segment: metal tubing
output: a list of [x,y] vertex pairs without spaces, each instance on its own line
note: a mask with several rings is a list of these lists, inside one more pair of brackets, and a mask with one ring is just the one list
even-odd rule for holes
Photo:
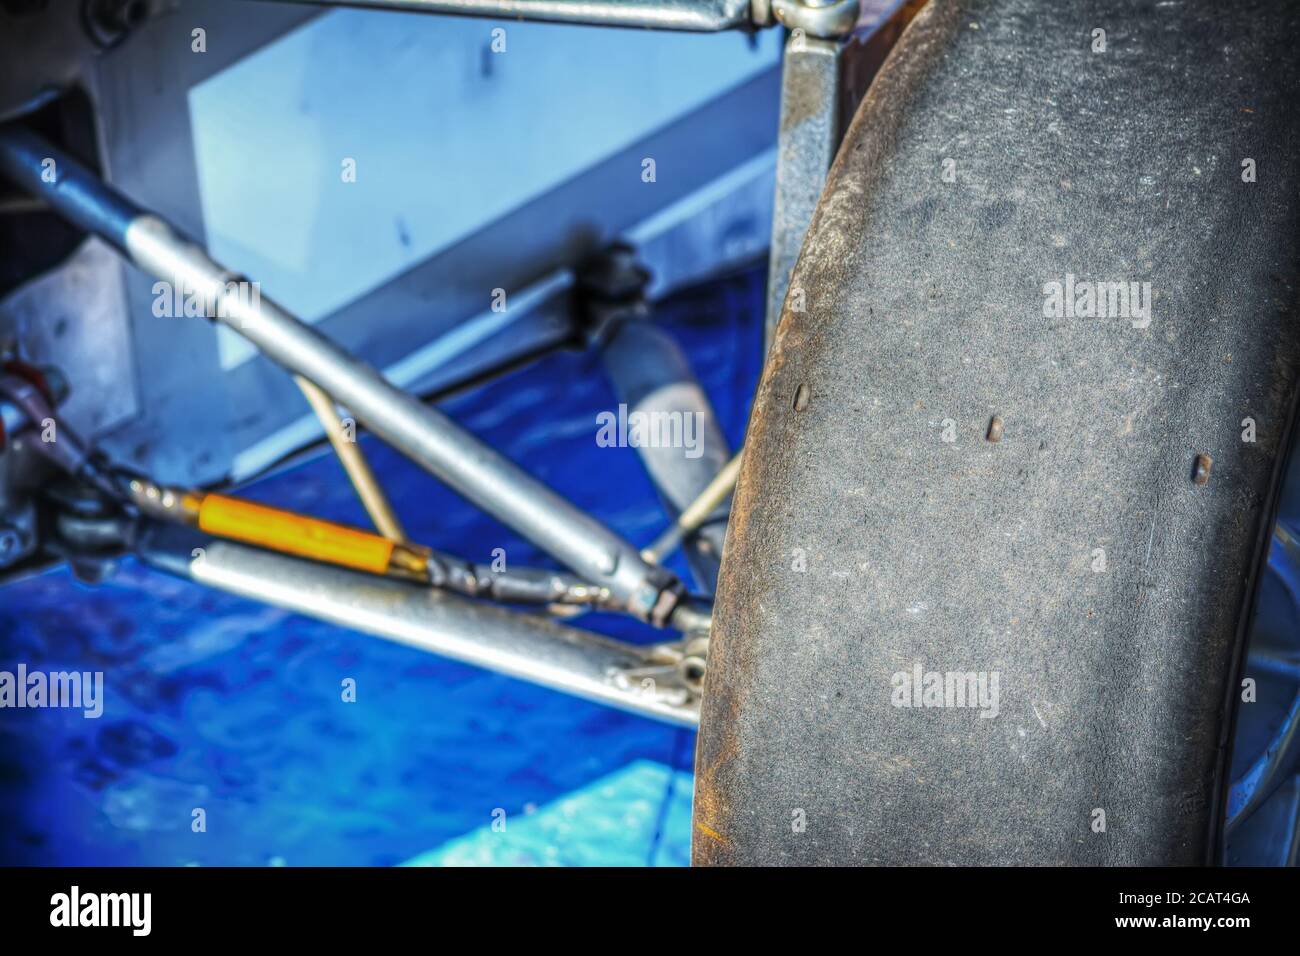
[[[780,125],[778,134],[776,188],[768,282],[766,345],[769,350],[787,300],[790,278],[839,143],[840,132],[838,126],[840,53],[843,45],[838,41],[817,39],[795,31],[787,41],[783,64]],[[805,308],[801,294],[790,305],[799,312]]]
[[834,38],[844,36],[852,32],[861,12],[859,0],[766,0],[771,16],[791,31],[818,38]]
[[117,487],[91,455],[88,447],[69,426],[59,423],[47,392],[28,376],[0,371],[0,399],[13,406],[9,411],[0,410],[0,452],[6,444],[5,434],[11,425],[16,430],[49,422],[57,429],[53,440],[36,442],[32,445],[40,454],[65,472],[94,486],[111,499],[120,496]]
[[[149,518],[195,528],[210,535],[334,565],[431,584],[472,597],[493,599],[507,603],[538,605],[564,605],[568,613],[593,608],[617,609],[608,592],[573,575],[548,569],[521,567],[499,570],[409,542],[382,537],[344,525],[225,495],[165,487],[138,476],[124,481],[126,493],[137,509]],[[673,622],[689,618],[688,602],[680,602],[672,617]]]
[[349,440],[343,433],[343,425],[332,399],[313,383],[296,374],[294,379],[318,418],[337,457],[373,524],[383,536],[397,542],[406,541],[405,532],[384,492],[357,443]]
[[698,701],[690,692],[663,681],[648,685],[626,676],[631,671],[660,664],[651,648],[623,644],[540,617],[527,616],[437,590],[292,558],[163,526],[152,526],[145,532],[138,553],[156,568],[232,593],[639,714],[688,727],[698,723]]
[[[698,498],[731,457],[730,448],[710,402],[676,341],[664,330],[645,319],[627,319],[614,329],[602,351],[604,366],[620,401],[627,406],[629,421],[635,415],[649,422],[669,422],[684,439],[692,439],[693,447],[676,447],[655,443],[636,447],[641,459],[674,518]],[[701,587],[711,594],[716,586],[729,510],[724,496],[690,529],[699,533],[688,542],[688,557]]]
[[436,410],[388,382],[374,367],[356,358],[326,336],[260,295],[260,288],[214,262],[203,248],[179,234],[167,222],[136,207],[79,163],[30,132],[13,126],[0,129],[0,168],[18,185],[47,200],[52,208],[114,245],[145,272],[203,299],[205,313],[239,332],[272,360],[316,384],[376,434],[468,499],[515,529],[592,583],[608,588],[635,616],[661,624],[678,599],[680,584],[672,574],[643,560],[636,548]]
[[496,600],[507,604],[550,605],[565,613],[611,607],[608,592],[568,574],[547,569],[530,567],[514,567],[508,570],[496,571],[489,565],[472,562],[430,549],[425,563],[429,583],[472,597]]
[[737,481],[743,456],[743,451],[734,456],[714,477],[700,493],[698,497],[684,508],[675,521],[649,546],[642,551],[643,557],[649,560],[658,562],[671,552],[684,537],[694,531],[724,504],[731,495]]
[[710,32],[753,28],[749,0],[287,0],[322,7],[353,7],[498,18],[699,32]]

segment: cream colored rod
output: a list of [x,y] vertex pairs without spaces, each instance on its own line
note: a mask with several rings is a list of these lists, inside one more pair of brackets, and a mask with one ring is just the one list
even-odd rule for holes
[[386,538],[399,542],[407,541],[404,530],[361,450],[354,440],[349,440],[344,434],[344,427],[332,399],[316,385],[299,375],[294,375],[295,380],[320,421],[333,448],[376,529]]
[[646,561],[658,562],[673,551],[684,538],[695,530],[724,502],[735,486],[742,460],[743,449],[729,461],[700,494],[652,544],[640,553]]

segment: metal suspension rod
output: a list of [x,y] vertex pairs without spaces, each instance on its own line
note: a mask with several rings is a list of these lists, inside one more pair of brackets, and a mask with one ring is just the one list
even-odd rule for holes
[[374,367],[356,358],[326,336],[260,295],[258,287],[213,261],[206,251],[160,218],[144,211],[72,158],[28,130],[11,126],[0,128],[0,169],[20,186],[41,197],[73,223],[109,242],[144,272],[202,297],[206,314],[234,329],[276,362],[317,385],[375,433],[468,499],[515,529],[592,583],[607,588],[634,615],[661,625],[667,620],[682,591],[673,574],[643,559],[635,547],[437,411],[388,382]]
[[[840,95],[840,62],[843,45],[836,39],[819,39],[794,32],[787,42],[783,63],[781,105],[772,239],[769,264],[765,345],[770,351],[788,295],[791,276],[840,140],[837,117]],[[802,292],[791,306],[797,311],[803,311]]]
[[386,538],[399,542],[406,540],[405,533],[391,505],[358,444],[343,434],[343,425],[332,399],[315,385],[299,375],[294,375],[295,380],[319,420],[334,451],[368,515],[378,531]]
[[499,18],[700,32],[712,32],[753,27],[749,0],[288,0],[320,7],[346,6],[441,14],[451,14]]
[[[324,563],[431,584],[470,596],[521,604],[562,605],[571,610],[614,607],[607,591],[565,573],[538,568],[516,567],[498,570],[409,542],[378,535],[349,526],[226,495],[165,487],[138,476],[123,482],[133,504],[148,517],[190,526],[209,534]],[[687,613],[684,601],[673,615],[674,623]]]
[[[528,616],[438,590],[297,559],[160,525],[147,527],[137,547],[141,558],[154,567],[225,591],[643,715],[691,727],[698,722],[698,698],[688,689],[672,682],[675,666],[653,647],[624,644],[541,617]],[[638,679],[641,672],[663,674],[659,679]]]
[[682,539],[694,531],[716,511],[730,496],[736,484],[743,458],[743,451],[737,453],[715,476],[693,501],[682,511],[674,522],[649,546],[641,552],[649,560],[658,561],[673,551]]

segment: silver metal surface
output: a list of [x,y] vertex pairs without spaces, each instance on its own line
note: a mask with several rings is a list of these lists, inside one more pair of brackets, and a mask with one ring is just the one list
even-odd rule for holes
[[770,13],[779,22],[791,30],[800,32],[808,37],[829,38],[845,36],[852,31],[859,18],[860,8],[859,0],[770,0]]
[[212,587],[639,714],[686,726],[698,723],[698,702],[689,691],[665,681],[632,679],[643,669],[658,666],[652,648],[626,645],[540,617],[527,616],[437,590],[286,557],[247,546],[186,536],[146,543],[140,554],[151,565]]
[[[594,162],[503,214],[494,211],[471,235],[396,274],[315,322],[317,327],[408,390],[425,394],[544,348],[571,333],[565,292],[530,299],[527,291],[613,238],[633,231],[656,275],[655,297],[767,246],[772,201],[761,177],[731,175],[774,147],[779,88],[775,33],[758,38],[766,67],[752,79],[724,90]],[[184,0],[97,60],[82,80],[96,107],[106,179],[191,235],[211,241],[221,237],[202,211],[205,194],[195,138],[206,136],[194,95],[254,59],[275,61],[284,45],[329,17],[330,7],[308,4]],[[223,369],[218,356],[218,330],[207,325],[153,316],[152,280],[128,269],[123,319],[130,327],[125,343],[138,375],[121,394],[140,398],[131,421],[94,436],[115,459],[172,485],[196,486],[249,478],[323,435],[291,380],[263,358]],[[519,82],[555,92],[554,102],[568,102],[584,63],[615,40],[632,50],[684,43],[746,46],[741,36],[628,36],[542,25],[535,31],[578,34],[592,45],[586,57],[563,61],[529,55],[522,35],[511,29],[511,52],[456,74],[461,103],[492,104],[515,98]],[[451,27],[490,30],[483,22],[378,14],[367,17],[367,40],[408,34],[416,49],[453,63],[462,44]],[[347,143],[348,107],[328,97],[331,67],[311,63],[305,73],[285,72],[285,78],[314,108],[325,143]],[[420,129],[431,151],[441,136],[482,137],[466,127],[465,110],[449,100],[416,125],[395,121],[381,147],[409,149]],[[581,137],[585,124],[607,124],[609,117],[597,110],[569,111],[546,117],[547,135],[566,140]],[[411,169],[411,188],[427,193],[456,190],[456,180],[430,180],[417,165]],[[509,293],[509,314],[487,313],[490,292],[499,286]],[[641,182],[641,160],[655,157],[662,173],[654,184]],[[207,53],[193,52],[191,30],[207,30]],[[269,109],[256,97],[239,106],[239,113]],[[482,183],[484,172],[467,167],[462,182]],[[331,219],[313,234],[338,234],[342,227]],[[659,214],[669,210],[691,214],[666,225]],[[695,200],[708,192],[707,207]]]
[[491,565],[473,562],[430,549],[427,564],[429,581],[433,586],[447,588],[467,596],[494,600],[509,604],[546,605],[555,613],[568,616],[592,609],[610,607],[610,599],[606,591],[568,574],[548,569],[516,566],[506,570],[494,570]]
[[743,451],[728,461],[698,493],[696,497],[684,506],[673,523],[658,536],[652,544],[642,550],[642,555],[649,560],[658,562],[671,553],[682,539],[696,530],[726,505],[725,513],[729,512],[729,501],[737,481],[743,456]]
[[124,241],[129,258],[143,270],[182,289],[199,291],[218,320],[241,334],[272,360],[315,383],[380,438],[393,445],[472,502],[502,520],[580,574],[626,601],[629,612],[646,620],[655,616],[662,593],[675,583],[670,574],[647,563],[630,544],[431,407],[387,382],[376,369],[346,352],[320,332],[284,311],[268,298],[245,293],[246,285],[210,258],[202,248],[178,235],[165,221],[147,214],[130,223]]
[[632,27],[699,32],[711,32],[752,27],[749,0],[275,0],[325,7],[363,7],[423,13],[460,15],[608,26]]
[[[680,420],[682,436],[693,436],[695,447],[639,446],[637,452],[673,518],[690,505],[710,483],[731,457],[729,445],[711,404],[680,347],[668,333],[647,319],[628,319],[616,327],[602,349],[603,364],[621,403],[626,404],[628,417],[638,415],[651,422]],[[688,556],[699,585],[710,595],[716,586],[729,510],[724,499],[691,530],[699,532],[688,541]]]
[[679,603],[674,610],[671,620],[672,626],[687,636],[702,634],[706,634],[711,631],[713,606],[711,600],[702,600],[689,598]]
[[301,376],[295,376],[295,381],[313,409],[337,458],[376,529],[385,537],[397,542],[406,541],[406,534],[395,512],[358,443],[347,435],[344,424],[332,399],[314,384]]
[[85,466],[89,452],[74,432],[66,426],[60,427],[54,407],[44,390],[31,377],[0,371],[0,400],[22,411],[24,425],[33,425],[39,428],[48,422],[55,428],[52,439],[33,442],[33,447],[70,474],[77,475]]
[[[123,44],[101,55],[80,79],[95,106],[102,165],[107,179],[191,235],[205,237],[190,101],[192,89],[310,20],[317,13],[310,8],[213,0],[171,0],[161,6],[163,15],[136,30]],[[267,418],[310,412],[291,380],[268,362],[255,362],[256,374],[231,377],[220,366],[217,346],[218,330],[209,324],[153,315],[153,279],[128,268],[123,270],[124,305],[118,306],[116,322],[128,326],[124,343],[136,374],[118,379],[121,396],[135,396],[139,402],[128,422],[85,433],[120,462],[176,485],[206,485],[228,478],[234,457],[249,440],[245,432]],[[194,51],[192,30],[204,28],[210,41],[204,54]],[[75,326],[81,317],[68,315]]]
[[131,352],[130,325],[125,307],[123,274],[127,267],[116,253],[99,239],[89,238],[61,265],[14,290],[0,305],[0,337],[12,337],[25,361],[38,365],[57,365],[74,388],[59,405],[60,418],[88,437],[129,421],[139,410]]
[[[591,582],[607,588],[634,616],[661,623],[671,609],[678,584],[672,574],[643,560],[636,548],[418,398],[392,385],[375,369],[261,295],[258,287],[215,262],[202,247],[184,237],[159,217],[136,210],[133,204],[54,146],[23,130],[0,130],[0,165],[17,185],[44,197],[55,209],[119,247],[135,265],[186,298],[197,296],[205,313],[244,336],[273,361],[315,383],[374,432],[468,499],[508,524]],[[55,158],[60,173],[53,182],[45,181],[41,157]]]
[[[766,257],[770,241],[775,180],[776,150],[774,144],[664,209],[623,232],[621,237],[635,248],[637,260],[651,275],[646,296],[654,302],[675,290],[708,281],[718,275],[759,262]],[[772,120],[775,125],[779,86],[772,83]]]
[[840,42],[793,33],[787,42],[784,61],[772,236],[769,264],[766,341],[769,348],[787,298],[790,278],[836,151],[841,132],[838,128]]
[[[400,388],[419,395],[472,379],[527,356],[564,345],[574,339],[568,291],[573,277],[566,271],[551,274],[512,294],[511,313],[504,322],[499,314],[484,312],[472,317],[383,369],[384,378]],[[264,429],[283,415],[283,408],[269,399],[248,407],[249,414],[235,426],[232,441],[236,447],[227,478],[237,484],[259,475],[323,435],[319,418],[304,407],[301,414],[267,434]],[[405,292],[394,287],[406,283],[405,278],[367,301],[366,308],[349,307],[338,317],[348,321],[318,323],[333,339],[366,314],[392,315],[388,308],[408,309]],[[246,363],[225,374],[231,385],[251,378],[261,389],[278,395],[283,375],[268,378],[262,373],[271,363],[264,361]]]

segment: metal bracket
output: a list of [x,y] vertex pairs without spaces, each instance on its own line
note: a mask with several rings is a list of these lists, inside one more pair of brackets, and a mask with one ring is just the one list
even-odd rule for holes
[[767,0],[754,0],[751,10],[757,26],[767,26],[777,21],[790,29],[815,38],[834,38],[846,36],[852,31],[858,19],[860,10],[859,0]]
[[839,118],[841,41],[822,39],[795,32],[787,41],[783,66],[775,198],[769,266],[766,341],[770,349],[787,297],[791,275],[841,137]]

